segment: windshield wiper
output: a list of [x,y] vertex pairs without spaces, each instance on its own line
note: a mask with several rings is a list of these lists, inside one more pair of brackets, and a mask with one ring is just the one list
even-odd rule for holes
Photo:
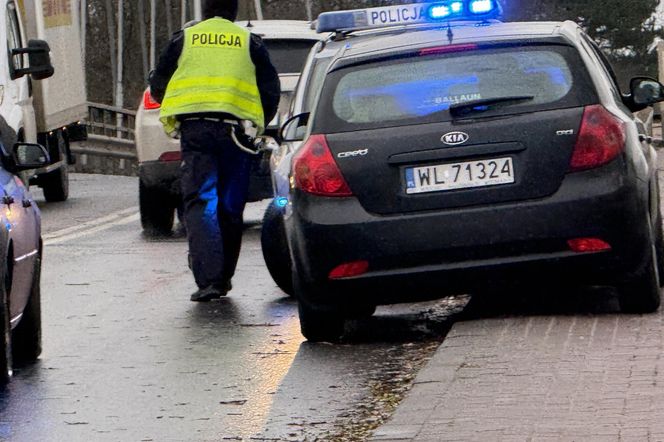
[[450,114],[455,117],[463,116],[474,113],[484,112],[493,108],[514,104],[518,104],[524,102],[533,100],[535,97],[531,95],[524,95],[520,96],[509,96],[481,99],[452,104],[449,108]]

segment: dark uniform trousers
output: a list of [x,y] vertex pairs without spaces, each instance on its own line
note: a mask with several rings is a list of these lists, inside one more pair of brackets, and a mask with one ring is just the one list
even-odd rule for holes
[[213,284],[223,284],[231,279],[235,271],[240,251],[243,228],[243,213],[248,194],[249,178],[253,157],[238,148],[229,136],[229,129],[226,123],[202,119],[186,119],[181,122],[181,148],[182,152],[181,185],[183,196],[184,221],[189,242],[190,263],[196,283],[200,289]]

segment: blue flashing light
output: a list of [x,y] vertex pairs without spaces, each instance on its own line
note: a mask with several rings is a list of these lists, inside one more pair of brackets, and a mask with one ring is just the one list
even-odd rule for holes
[[502,15],[502,9],[498,0],[443,0],[435,2],[407,4],[345,11],[326,12],[318,15],[317,32],[347,32],[365,29],[370,29],[426,23],[434,23],[442,21],[484,20],[497,19]]
[[485,14],[490,12],[494,9],[495,5],[493,0],[475,0],[470,2],[470,12],[474,14]]
[[279,208],[283,208],[287,206],[289,202],[288,198],[284,197],[276,197],[274,201],[275,206]]
[[456,1],[458,2],[453,2],[450,6],[452,10],[453,13],[457,14],[463,11],[463,4],[464,3]]
[[452,14],[452,10],[450,6],[446,5],[434,5],[429,8],[428,14],[429,17],[434,20],[446,18]]

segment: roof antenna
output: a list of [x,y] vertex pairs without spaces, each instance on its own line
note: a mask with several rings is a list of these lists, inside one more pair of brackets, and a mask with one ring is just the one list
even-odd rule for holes
[[254,26],[251,22],[251,20],[249,17],[248,20],[246,27],[248,28],[252,28]]
[[448,21],[447,37],[450,45],[451,44],[453,43],[454,35],[454,34],[452,30],[451,25]]

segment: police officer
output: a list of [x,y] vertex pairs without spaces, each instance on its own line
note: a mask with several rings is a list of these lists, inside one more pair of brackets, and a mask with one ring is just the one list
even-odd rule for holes
[[254,157],[237,146],[230,131],[238,131],[240,122],[250,122],[260,134],[276,113],[280,95],[279,78],[261,38],[234,24],[238,9],[238,0],[204,0],[202,10],[204,20],[175,34],[161,55],[157,66],[150,79],[151,94],[161,105],[160,118],[166,131],[172,135],[180,134],[182,155],[181,178],[185,223],[189,244],[189,261],[198,289],[191,297],[192,301],[204,302],[224,296],[231,288],[231,279],[235,271],[240,250],[243,225],[243,213],[247,198],[250,171]]

